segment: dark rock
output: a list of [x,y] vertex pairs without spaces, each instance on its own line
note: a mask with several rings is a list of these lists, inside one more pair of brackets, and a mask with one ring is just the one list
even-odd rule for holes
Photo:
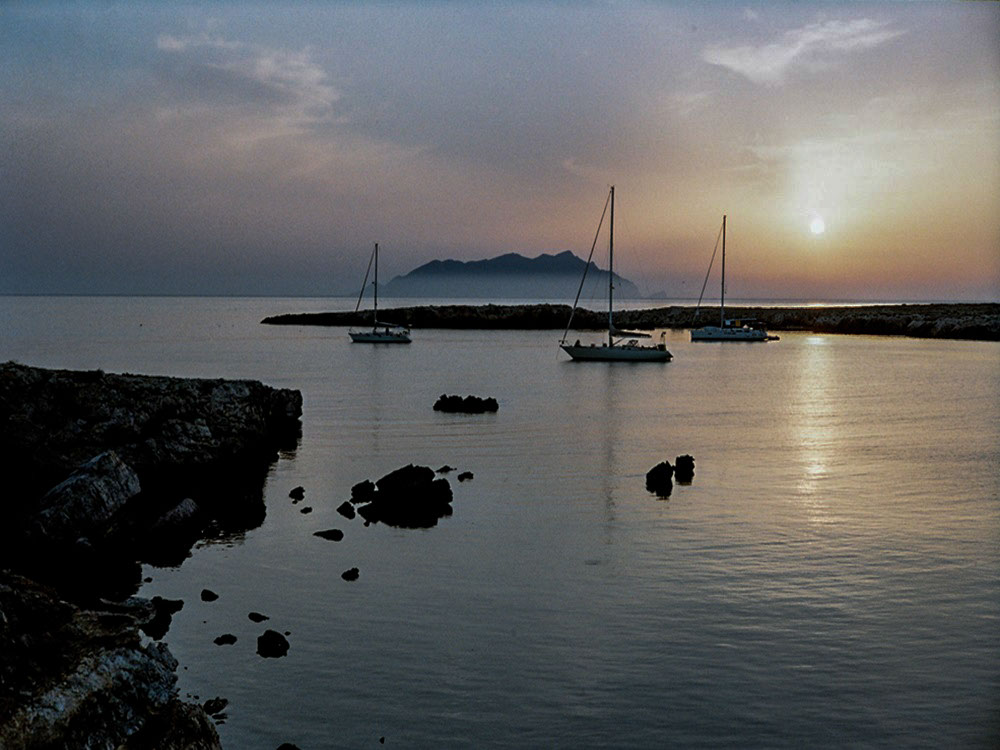
[[225,709],[229,702],[226,698],[217,697],[215,698],[204,701],[203,708],[207,714],[214,716],[220,714]]
[[695,466],[694,458],[689,455],[686,454],[675,457],[675,477],[680,484],[690,484],[693,479]]
[[470,480],[474,478],[474,474],[470,471],[466,471],[459,474],[457,478],[459,482],[464,482]]
[[[214,639],[214,643],[217,645],[234,645],[237,641],[237,637],[232,634],[224,634],[219,636]],[[210,711],[209,711],[209,713],[215,713]]]
[[216,601],[219,597],[219,595],[212,591],[208,589],[202,589],[200,596],[202,601],[209,602]]
[[358,508],[358,513],[368,522],[381,522],[391,526],[407,528],[427,528],[435,526],[440,518],[451,515],[452,491],[447,479],[437,478],[429,467],[410,465],[396,470],[378,480],[376,484],[377,490],[371,502]]
[[[196,725],[205,730],[193,731],[186,746],[194,748],[219,748],[217,735],[200,707],[187,707],[176,700],[176,661],[163,643],[142,643],[133,612],[148,612],[149,606],[132,599],[113,611],[102,609],[82,609],[61,599],[54,591],[8,571],[0,571],[0,717],[0,748],[119,747],[131,736],[139,734],[152,739],[146,747],[177,747],[164,739],[168,727],[156,726],[155,718],[167,712],[181,712],[193,720],[184,726]],[[206,719],[203,725],[198,720],[199,714]]]
[[482,398],[470,395],[465,397],[457,396],[451,396],[442,394],[435,403],[433,410],[454,413],[468,413],[475,414],[498,411],[498,403],[494,397]]
[[341,576],[345,581],[354,581],[358,580],[359,576],[359,569],[355,567],[343,572]]
[[353,504],[360,504],[370,502],[374,495],[376,488],[374,483],[367,479],[352,486],[351,491],[351,498],[350,502]]
[[305,514],[311,513],[314,509],[310,506],[305,506],[300,509],[300,513]]
[[450,466],[446,464],[439,468],[436,473],[448,473],[455,470],[455,468]]
[[301,750],[296,745],[289,743],[282,743],[276,750]]
[[183,601],[166,599],[155,595],[150,601],[153,611],[153,617],[139,624],[140,629],[148,636],[155,640],[160,640],[167,632],[171,623],[173,614],[181,610],[183,606]]
[[314,532],[314,535],[327,540],[336,541],[341,541],[344,537],[344,533],[338,529],[330,529]]
[[144,559],[154,564],[163,566],[178,565],[185,559],[191,547],[202,535],[209,519],[194,499],[186,498],[157,519],[148,530],[144,546]]
[[289,491],[289,497],[295,500],[302,500],[305,495],[305,491],[302,486],[298,486]]
[[248,612],[248,617],[252,622],[259,623],[270,619],[269,617],[260,613],[256,612]]
[[257,653],[264,658],[277,658],[285,656],[289,649],[289,644],[286,638],[282,634],[268,628],[257,640]]
[[356,515],[355,507],[349,501],[345,501],[335,510],[350,521],[354,519]]
[[661,497],[670,497],[673,485],[672,480],[674,469],[668,462],[665,461],[658,464],[648,471],[646,475],[646,490],[656,494]]
[[124,508],[125,504],[140,493],[139,476],[113,451],[107,451],[94,457],[77,467],[70,476],[47,492],[36,505],[31,533],[32,539],[43,539],[49,542],[71,542],[81,537],[102,536],[113,517]]

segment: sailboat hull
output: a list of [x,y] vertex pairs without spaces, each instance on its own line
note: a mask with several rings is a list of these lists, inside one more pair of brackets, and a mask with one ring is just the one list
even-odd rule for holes
[[600,346],[594,345],[562,344],[561,348],[575,361],[594,361],[651,362],[669,362],[672,358],[672,354],[663,347],[649,347],[622,345],[610,346],[605,344]]
[[351,331],[349,333],[353,343],[372,343],[395,344],[408,344],[412,342],[408,332],[402,331],[386,331],[374,330],[370,331],[357,332]]
[[691,341],[766,341],[772,339],[765,330],[745,327],[731,327],[708,326],[691,330]]

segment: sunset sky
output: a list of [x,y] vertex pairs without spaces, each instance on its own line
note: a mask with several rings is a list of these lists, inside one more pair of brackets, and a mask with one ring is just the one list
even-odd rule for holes
[[480,259],[504,253],[588,252],[609,184],[617,185],[616,266],[645,291],[697,297],[724,213],[728,215],[728,296],[738,298],[1000,301],[1000,3],[849,3],[401,2],[153,4],[6,2],[0,11],[0,293],[341,294],[357,292],[373,241],[381,242],[384,279],[435,258]]

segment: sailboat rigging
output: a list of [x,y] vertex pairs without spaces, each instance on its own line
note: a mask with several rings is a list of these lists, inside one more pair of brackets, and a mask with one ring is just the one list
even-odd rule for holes
[[[638,338],[650,338],[648,333],[620,330],[615,327],[613,309],[614,271],[613,261],[614,239],[614,203],[615,187],[611,186],[609,194],[594,240],[566,329],[559,345],[573,360],[584,361],[648,361],[663,362],[670,361],[672,357],[665,344],[665,333],[660,333],[660,343],[652,346],[643,346],[638,343]],[[591,261],[603,221],[610,205],[609,231],[608,310],[608,341],[598,346],[594,344],[582,345],[579,340],[572,344],[567,343],[567,338],[587,273],[591,265]]]
[[[778,340],[777,336],[769,335],[763,323],[754,319],[726,319],[725,314],[725,271],[726,249],[726,228],[727,218],[724,214],[721,229],[722,251],[720,309],[720,322],[718,326],[705,326],[691,330],[691,341],[759,341]],[[701,302],[715,256],[714,250],[695,312],[696,319]]]
[[359,310],[367,283],[368,275],[374,263],[373,294],[373,322],[372,329],[360,331],[350,330],[349,335],[354,343],[411,343],[409,327],[385,322],[379,322],[377,313],[378,261],[379,244],[375,243],[356,306],[355,313]]

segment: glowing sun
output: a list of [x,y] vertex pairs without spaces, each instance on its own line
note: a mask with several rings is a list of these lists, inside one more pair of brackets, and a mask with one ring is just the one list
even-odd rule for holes
[[825,230],[825,222],[821,216],[815,216],[811,221],[809,227],[811,232],[816,235],[824,234]]

